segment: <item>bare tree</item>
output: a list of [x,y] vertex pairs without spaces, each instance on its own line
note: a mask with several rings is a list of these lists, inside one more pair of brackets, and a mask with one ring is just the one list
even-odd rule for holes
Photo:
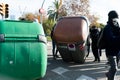
[[91,0],[64,0],[63,4],[67,12],[67,16],[86,16],[89,20],[91,24],[96,24],[99,19],[99,17],[90,13],[90,2],[89,1]]
[[[63,5],[66,5],[65,7],[66,7],[67,10],[67,14],[68,16],[74,16],[74,15],[82,15],[82,16],[86,16],[89,15],[89,7],[91,6],[89,5],[89,0],[65,0]],[[67,5],[66,4],[67,4]]]

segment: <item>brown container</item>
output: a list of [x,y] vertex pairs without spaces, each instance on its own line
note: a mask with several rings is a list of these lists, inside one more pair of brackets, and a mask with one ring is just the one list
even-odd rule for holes
[[56,25],[54,29],[54,34],[53,35],[55,39],[57,42],[58,43],[74,43],[84,41],[86,40],[89,32],[88,29],[89,31],[87,19],[84,17],[65,17],[61,19],[60,19]]

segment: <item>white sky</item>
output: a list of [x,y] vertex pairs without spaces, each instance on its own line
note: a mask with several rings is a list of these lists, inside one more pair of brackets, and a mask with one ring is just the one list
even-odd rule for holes
[[[43,0],[0,0],[0,3],[8,3],[9,5],[10,14],[14,15],[19,16],[24,12],[38,12],[39,8],[41,8],[41,7]],[[100,22],[105,23],[107,22],[107,15],[110,10],[115,10],[119,13],[117,14],[120,14],[120,8],[119,10],[120,6],[120,0],[90,0],[91,12],[96,15],[100,17]],[[53,1],[55,0],[45,0],[44,6],[42,7],[46,10],[44,11],[47,11],[48,6],[51,6]]]
[[93,13],[99,16],[100,16],[100,22],[105,23],[107,22],[108,18],[108,12],[111,10],[115,10],[119,13],[117,14],[120,14],[120,8],[119,10],[120,6],[120,0],[90,0],[91,4],[90,2],[92,13]]
[[[14,16],[18,18],[19,17],[24,13],[29,12],[33,12],[33,13],[37,12],[38,13],[40,8],[41,8],[43,1],[44,0],[0,0],[0,3],[5,3],[9,4],[9,11],[10,15],[16,15]],[[53,4],[51,3],[55,0],[45,0],[43,8],[45,9],[46,12],[48,7],[49,6]],[[1,20],[1,15],[0,18]]]

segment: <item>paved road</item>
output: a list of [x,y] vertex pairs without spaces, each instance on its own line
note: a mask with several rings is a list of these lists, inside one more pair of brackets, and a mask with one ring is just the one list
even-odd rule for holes
[[[101,62],[99,63],[95,62],[91,62],[94,60],[92,53],[90,53],[90,54],[87,58],[84,64],[71,63],[67,63],[62,60],[62,58],[59,58],[56,60],[53,59],[51,49],[51,42],[48,42],[48,62],[47,71],[45,77],[42,79],[40,80],[107,80],[105,76],[105,74],[107,71],[109,67],[109,66],[104,63],[106,63],[106,59],[104,51],[101,52],[103,52],[101,58]],[[117,74],[117,79],[120,80],[120,69]]]

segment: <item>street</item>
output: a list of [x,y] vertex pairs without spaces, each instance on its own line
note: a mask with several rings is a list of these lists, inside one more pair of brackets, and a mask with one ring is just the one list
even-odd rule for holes
[[[87,57],[85,62],[84,64],[72,63],[73,62],[69,63],[65,62],[61,59],[63,58],[58,58],[57,60],[53,59],[52,52],[52,46],[51,42],[48,42],[48,63],[46,75],[40,80],[107,80],[105,74],[108,71],[109,67],[106,63],[106,61],[107,63],[105,54],[104,49],[102,52],[101,61],[100,63],[96,62],[93,62],[94,58],[92,53],[90,52],[89,56]],[[117,77],[116,76],[117,80],[120,80],[120,70],[118,70]]]

